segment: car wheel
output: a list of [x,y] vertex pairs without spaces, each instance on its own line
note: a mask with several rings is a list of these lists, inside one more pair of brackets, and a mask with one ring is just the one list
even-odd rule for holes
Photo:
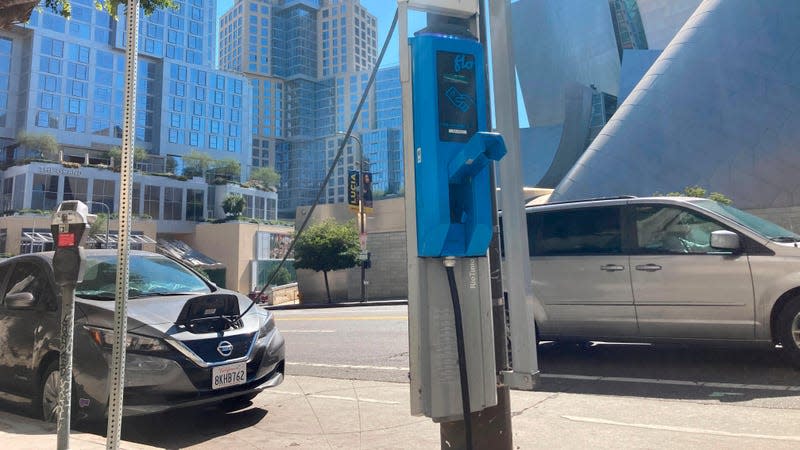
[[778,337],[783,349],[784,354],[788,360],[796,366],[800,367],[800,297],[786,304],[778,316]]
[[37,392],[36,400],[34,404],[40,418],[47,422],[57,422],[58,418],[57,411],[60,387],[59,361],[57,359],[50,362],[42,373],[42,377]]

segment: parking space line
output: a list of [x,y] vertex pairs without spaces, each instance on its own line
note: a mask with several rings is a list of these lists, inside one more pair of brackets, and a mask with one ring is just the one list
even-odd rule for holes
[[790,436],[768,435],[744,433],[736,433],[717,430],[683,427],[647,424],[632,423],[620,422],[603,419],[586,417],[571,416],[563,415],[562,418],[572,421],[579,422],[608,425],[673,432],[695,434],[709,435],[738,438],[765,439],[772,440],[800,442],[800,436]]

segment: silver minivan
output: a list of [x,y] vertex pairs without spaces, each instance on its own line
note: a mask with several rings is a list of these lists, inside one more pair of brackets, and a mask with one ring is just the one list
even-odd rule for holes
[[538,205],[526,208],[533,287],[537,303],[536,316],[537,334],[541,340],[566,339],[632,341],[724,341],[732,343],[759,343],[770,346],[781,345],[791,361],[800,366],[800,236],[775,224],[727,205],[707,199],[683,197],[624,197]]

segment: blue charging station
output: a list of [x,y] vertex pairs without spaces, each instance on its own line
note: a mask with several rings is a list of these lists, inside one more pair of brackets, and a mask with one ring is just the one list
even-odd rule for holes
[[408,39],[411,48],[414,113],[414,147],[418,257],[456,257],[485,256],[492,236],[492,216],[490,178],[490,161],[502,158],[507,153],[501,135],[485,131],[487,107],[483,46],[477,40],[466,37],[435,34],[421,34]]

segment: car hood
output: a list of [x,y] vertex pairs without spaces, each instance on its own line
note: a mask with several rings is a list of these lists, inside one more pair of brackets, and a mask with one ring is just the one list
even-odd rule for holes
[[[186,303],[190,299],[203,294],[180,295],[129,299],[127,303],[128,331],[133,331],[142,326],[148,326],[163,333],[169,334]],[[98,327],[115,328],[113,319],[116,302],[112,300],[90,300],[77,297],[77,304],[84,314],[87,323]],[[250,300],[237,295],[239,302],[239,310],[243,313],[251,304]]]

